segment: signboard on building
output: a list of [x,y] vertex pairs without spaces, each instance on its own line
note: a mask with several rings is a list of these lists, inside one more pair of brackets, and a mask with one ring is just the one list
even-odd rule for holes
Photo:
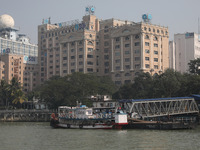
[[10,48],[3,48],[2,50],[1,48],[1,53],[4,54],[9,54],[11,52]]
[[37,64],[37,57],[31,56],[24,56],[23,61],[23,63],[30,64]]
[[186,33],[185,36],[185,38],[193,38],[194,37],[194,33]]

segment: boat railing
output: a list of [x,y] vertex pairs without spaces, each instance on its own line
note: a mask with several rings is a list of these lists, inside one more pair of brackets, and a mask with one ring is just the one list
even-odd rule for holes
[[114,118],[114,113],[95,113],[92,115],[87,115],[89,116],[85,115],[81,115],[69,114],[62,113],[60,114],[59,115],[60,118],[75,119],[110,119]]

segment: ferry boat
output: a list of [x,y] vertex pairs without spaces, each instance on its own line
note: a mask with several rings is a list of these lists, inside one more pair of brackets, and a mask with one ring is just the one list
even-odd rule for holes
[[95,109],[86,107],[85,105],[81,105],[80,107],[76,107],[60,106],[58,109],[58,116],[57,116],[54,114],[51,115],[51,118],[50,125],[55,128],[62,128],[81,129],[122,129],[124,125],[125,126],[128,125],[127,116],[128,115],[121,110],[118,110],[116,113],[112,112],[96,112]]

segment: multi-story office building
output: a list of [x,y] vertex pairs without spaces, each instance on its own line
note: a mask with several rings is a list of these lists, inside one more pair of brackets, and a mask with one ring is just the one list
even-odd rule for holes
[[[168,40],[169,36],[168,32],[168,28],[152,24],[143,16],[145,21],[137,23],[130,21],[124,21],[116,19],[100,20],[94,15],[93,10],[92,12],[84,16],[82,21],[74,21],[62,23],[51,24],[50,20],[43,21],[43,24],[38,26],[38,50],[39,48],[38,60],[40,67],[40,75],[41,83],[46,80],[55,75],[64,76],[73,72],[94,73],[102,76],[106,75],[110,76],[117,85],[119,85],[132,82],[135,76],[136,76],[141,72],[149,72],[153,75],[162,73],[165,69],[169,67],[169,56],[168,51],[169,47]],[[94,10],[93,8],[89,7],[88,9]]]
[[[174,36],[174,41],[172,41],[171,40],[169,48],[170,46],[169,52],[174,55],[170,55],[170,65],[171,63],[174,67],[175,65],[175,70],[184,73],[184,72],[188,72],[189,67],[188,64],[190,61],[195,59],[200,58],[200,43],[199,39],[198,34],[197,34],[193,32],[190,33],[186,32],[188,33],[176,34]],[[173,59],[174,57],[175,55],[175,59]]]
[[5,14],[0,16],[0,79],[5,79],[8,83],[14,77],[18,79],[21,84],[22,84],[24,91],[30,91],[32,90],[34,86],[38,85],[38,65],[37,63],[38,49],[37,45],[31,44],[28,37],[26,37],[26,35],[16,33],[19,31],[17,28],[14,28],[14,21],[12,17],[8,15]]

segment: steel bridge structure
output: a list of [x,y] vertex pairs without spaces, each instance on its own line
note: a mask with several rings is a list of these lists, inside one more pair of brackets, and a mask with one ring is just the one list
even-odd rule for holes
[[121,107],[121,109],[125,111],[126,113],[131,114],[131,116],[132,118],[134,114],[134,118],[145,118],[167,116],[185,114],[192,114],[199,113],[199,110],[197,105],[193,97],[178,97],[174,98],[167,98],[147,99],[138,99],[124,100],[120,100],[118,104],[118,108]]

